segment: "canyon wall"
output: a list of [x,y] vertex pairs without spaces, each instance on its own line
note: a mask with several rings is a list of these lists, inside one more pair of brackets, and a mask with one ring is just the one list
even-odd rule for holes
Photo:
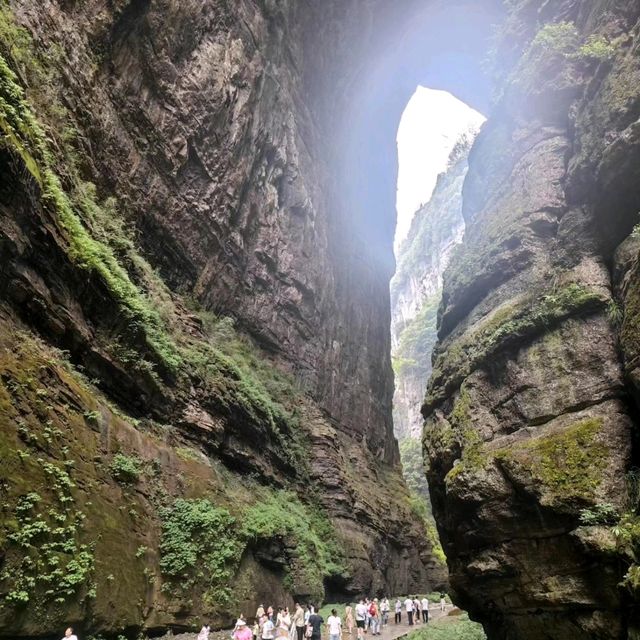
[[640,209],[640,56],[640,10],[636,2],[514,1],[496,39],[497,79],[495,104],[469,155],[469,169],[463,190],[464,240],[445,273],[433,372],[422,411],[426,419],[423,436],[432,501],[448,563],[455,601],[484,623],[491,638],[633,638],[638,629],[638,534],[637,431],[638,213]]
[[445,555],[440,546],[431,508],[428,486],[425,478],[420,439],[422,426],[421,403],[431,371],[431,355],[437,339],[437,311],[441,296],[442,276],[454,248],[461,241],[464,230],[464,221],[462,217],[462,188],[467,169],[467,156],[474,136],[466,133],[459,140],[450,154],[447,170],[439,175],[430,200],[416,211],[406,238],[397,251],[397,270],[390,283],[392,357],[395,380],[393,403],[394,432],[398,440],[404,476],[416,508],[421,509],[427,525],[427,532],[440,563],[440,568],[434,563],[430,573],[440,575],[442,582],[446,581]]
[[406,238],[397,251],[397,269],[391,281],[391,333],[395,383],[393,421],[396,436],[400,441],[407,437],[420,438],[423,420],[419,410],[431,372],[431,354],[437,339],[437,311],[440,300],[443,274],[455,246],[461,241],[464,231],[464,221],[462,215],[462,187],[467,170],[467,156],[472,140],[470,136],[460,140],[450,155],[447,170],[439,175],[430,200],[416,211]]
[[392,428],[388,281],[392,271],[392,216],[371,220],[371,212],[347,211],[332,167],[345,103],[357,75],[350,35],[359,28],[365,50],[376,21],[386,21],[374,4],[228,1],[25,1],[0,7],[0,343],[0,435],[2,512],[0,534],[0,637],[47,637],[72,623],[80,632],[112,635],[195,627],[205,618],[220,627],[265,600],[277,605],[296,597],[308,600],[437,588],[430,543],[403,483]]

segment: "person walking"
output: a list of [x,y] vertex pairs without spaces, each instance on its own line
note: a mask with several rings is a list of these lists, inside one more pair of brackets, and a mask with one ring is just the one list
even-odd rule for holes
[[313,612],[310,616],[308,621],[308,625],[310,628],[310,636],[311,640],[321,640],[321,631],[324,620],[317,612],[316,614],[313,606],[310,607]]
[[256,619],[260,620],[264,614],[265,612],[265,610],[263,604],[260,604],[257,609],[256,614]]
[[422,615],[423,621],[424,623],[428,623],[429,619],[429,608],[430,604],[428,599],[426,595],[422,599],[421,603],[422,607]]
[[381,627],[381,614],[378,600],[376,597],[371,603],[369,609],[371,627],[372,631],[372,635],[380,635]]
[[292,618],[292,624],[295,629],[295,634],[296,640],[303,640],[304,638],[305,618],[304,611],[300,603],[296,603],[295,608],[294,614]]
[[414,620],[416,624],[421,622],[421,603],[418,597],[416,596],[413,601],[414,607]]
[[404,602],[406,613],[407,613],[408,623],[409,626],[413,626],[414,622],[413,621],[413,601],[408,595]]
[[440,609],[443,613],[445,611],[446,607],[446,595],[443,593],[441,593],[440,596]]
[[78,640],[77,636],[75,635],[72,627],[68,627],[65,631],[64,636],[62,640]]
[[266,615],[262,617],[264,621],[262,625],[262,629],[261,640],[274,640],[274,632],[275,626],[271,616]]
[[197,637],[197,640],[208,640],[210,631],[210,626],[205,624],[204,623]]
[[291,640],[291,617],[287,606],[279,612],[278,632],[278,636]]
[[385,596],[380,603],[380,607],[382,619],[382,627],[386,626],[388,623],[390,607],[389,599]]
[[371,625],[371,613],[370,615],[371,601],[367,598],[365,598],[365,632],[370,629]]
[[397,598],[395,604],[395,624],[397,624],[401,623],[402,614],[402,603],[400,599],[401,598]]
[[363,599],[360,599],[359,603],[356,605],[355,618],[357,630],[357,638],[360,640],[364,637],[365,631],[365,624],[367,609]]
[[345,625],[347,629],[350,637],[351,635],[352,637],[354,624],[353,608],[348,604],[345,608]]
[[252,632],[246,623],[245,619],[238,618],[236,622],[235,629],[233,633],[233,640],[252,640]]
[[331,613],[327,621],[327,625],[329,634],[329,640],[340,640],[342,632],[342,623],[340,618],[337,614],[337,610],[332,608]]

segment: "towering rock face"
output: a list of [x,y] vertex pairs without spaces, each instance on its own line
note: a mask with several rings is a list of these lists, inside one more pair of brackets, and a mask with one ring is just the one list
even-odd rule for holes
[[423,420],[419,410],[431,372],[431,354],[436,342],[437,309],[440,301],[443,274],[455,246],[461,241],[464,231],[464,221],[462,215],[462,187],[467,170],[467,156],[472,140],[470,136],[461,139],[452,152],[447,171],[439,175],[431,199],[416,212],[406,239],[399,248],[397,270],[391,282],[392,334],[392,355],[394,362],[395,385],[393,418],[396,437],[401,440],[407,437],[418,438],[421,433]]
[[432,499],[457,601],[484,623],[492,638],[620,638],[637,629],[638,541],[636,452],[633,447],[637,410],[637,233],[633,231],[640,205],[638,117],[640,113],[640,10],[635,2],[557,2],[513,2],[496,51],[505,73],[497,103],[471,151],[464,189],[465,239],[445,274],[434,369],[423,409],[426,420],[423,437]]
[[393,403],[394,430],[399,442],[404,477],[411,492],[414,506],[424,519],[428,538],[435,544],[436,556],[428,572],[440,583],[446,583],[445,557],[440,546],[431,509],[428,487],[424,475],[420,441],[422,417],[419,411],[431,370],[431,355],[436,342],[437,311],[442,292],[442,276],[454,248],[461,240],[464,230],[464,221],[462,215],[462,188],[467,169],[467,156],[474,136],[470,133],[462,136],[450,154],[447,170],[438,176],[431,199],[416,212],[406,239],[398,250],[398,266],[390,285],[392,312],[391,326],[395,387]]
[[204,616],[221,625],[265,599],[338,597],[365,592],[405,592],[435,586],[429,577],[430,544],[410,507],[392,432],[388,281],[392,268],[390,219],[372,220],[345,210],[330,170],[342,112],[355,72],[349,34],[375,12],[375,3],[321,3],[221,1],[41,2],[27,0],[0,7],[0,294],[0,435],[2,511],[0,533],[0,636],[11,637],[53,635],[63,624],[74,623],[85,633],[192,626]]

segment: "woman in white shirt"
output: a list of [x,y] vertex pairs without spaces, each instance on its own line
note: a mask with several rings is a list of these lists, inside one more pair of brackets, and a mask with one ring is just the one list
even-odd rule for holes
[[340,640],[341,634],[341,619],[337,615],[337,609],[332,609],[329,617],[327,621],[327,625],[329,633],[330,640]]

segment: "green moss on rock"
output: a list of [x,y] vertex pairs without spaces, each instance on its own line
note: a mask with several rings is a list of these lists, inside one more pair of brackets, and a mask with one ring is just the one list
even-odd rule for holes
[[521,344],[546,331],[571,316],[593,313],[603,309],[609,300],[602,292],[594,290],[577,283],[570,283],[561,288],[553,289],[528,296],[524,301],[501,307],[481,322],[477,327],[460,338],[449,343],[445,351],[437,357],[430,385],[425,402],[427,406],[432,406],[453,391],[474,370],[490,357],[503,349]]
[[242,515],[242,534],[251,544],[259,544],[264,541],[277,540],[283,544],[288,557],[288,582],[293,593],[309,595],[316,599],[321,598],[324,592],[323,582],[325,578],[340,575],[345,571],[343,555],[338,545],[334,530],[323,510],[309,507],[300,501],[295,494],[286,491],[274,492],[258,492],[259,500]]
[[543,495],[550,501],[569,504],[592,503],[603,478],[603,474],[606,467],[609,448],[598,437],[603,425],[603,419],[599,417],[581,419],[561,430],[519,442],[507,448],[492,453],[506,467],[515,466],[519,473],[530,477],[538,484]]

